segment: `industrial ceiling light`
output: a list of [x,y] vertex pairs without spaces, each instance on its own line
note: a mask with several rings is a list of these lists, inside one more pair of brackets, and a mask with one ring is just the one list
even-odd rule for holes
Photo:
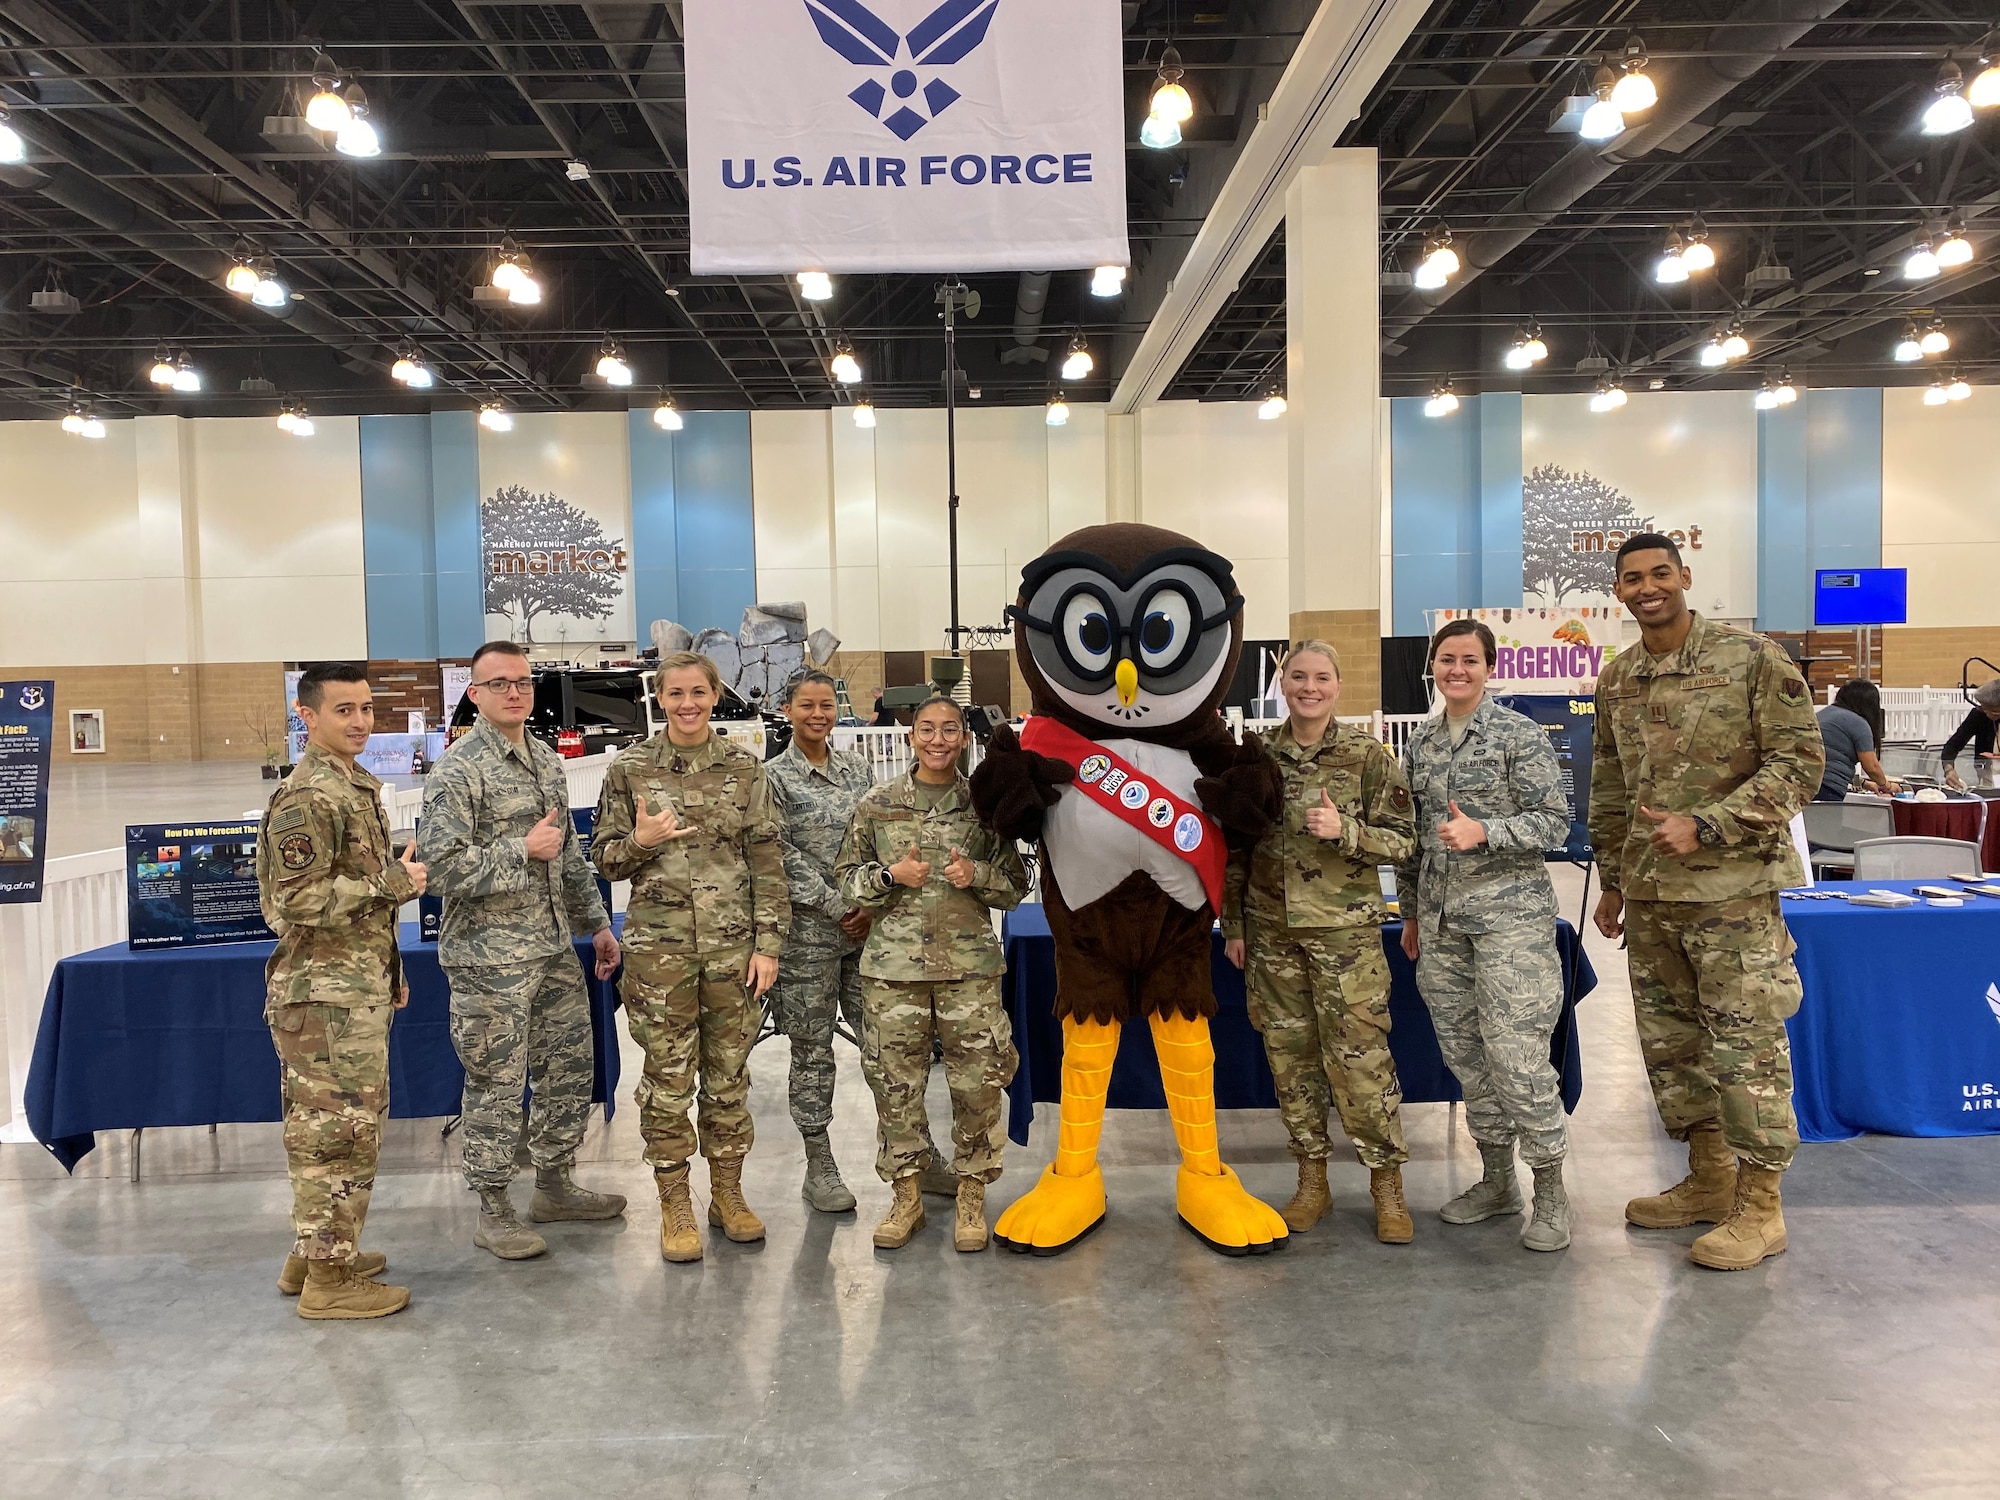
[[1182,134],[1178,124],[1149,115],[1140,128],[1139,139],[1141,144],[1154,149],[1170,149],[1181,144]]
[[1045,417],[1046,426],[1061,427],[1067,424],[1070,417],[1070,407],[1060,394],[1050,398],[1046,406]]
[[1285,415],[1288,409],[1288,401],[1280,388],[1273,386],[1259,405],[1257,415],[1260,420],[1270,421],[1280,418]]
[[1936,355],[1948,352],[1951,346],[1951,341],[1941,317],[1934,317],[1919,339],[1920,352],[1925,355]]
[[1988,35],[1981,45],[1980,71],[1973,79],[1967,91],[1968,102],[1976,108],[1982,109],[2000,105],[2000,30]]
[[1943,376],[1938,376],[1926,390],[1923,397],[1923,404],[1930,406],[1941,406],[1950,400],[1947,383]]
[[368,109],[365,91],[358,82],[347,88],[345,99],[349,112],[349,119],[338,128],[334,145],[337,153],[356,158],[371,158],[380,155],[381,145],[379,134],[368,118]]
[[1720,342],[1720,346],[1725,359],[1731,361],[1742,359],[1749,354],[1751,346],[1739,323],[1732,323],[1726,331]]
[[1610,379],[1600,383],[1596,391],[1590,399],[1589,408],[1593,413],[1603,413],[1623,407],[1629,399],[1620,381],[1616,379]]
[[16,129],[12,126],[7,109],[0,105],[0,164],[18,164],[25,160],[25,142]]
[[1645,111],[1658,103],[1657,87],[1646,71],[1649,61],[1643,39],[1635,35],[1627,38],[1620,61],[1620,74],[1610,93],[1610,101],[1623,116]]
[[1771,377],[1767,377],[1755,395],[1753,404],[1756,410],[1762,411],[1775,409],[1780,405],[1775,384]]
[[1689,279],[1689,268],[1685,253],[1685,243],[1678,231],[1669,231],[1663,253],[1654,268],[1654,278],[1658,283],[1670,285],[1684,283]]
[[683,430],[684,421],[676,406],[673,396],[669,393],[662,396],[652,415],[652,419],[655,425],[665,431],[676,432]]
[[79,435],[89,439],[101,439],[106,436],[106,425],[87,407],[82,415]]
[[1722,336],[1717,335],[1710,338],[1697,349],[1697,362],[1705,368],[1719,368],[1729,363],[1729,357],[1724,348]]
[[863,377],[862,368],[850,344],[843,340],[836,348],[829,361],[829,373],[839,383],[851,385],[860,383]]
[[1787,406],[1798,401],[1798,391],[1789,374],[1788,369],[1780,368],[1775,392],[1779,406]]
[[1923,357],[1920,334],[1914,322],[1908,322],[1891,355],[1895,361],[1903,363],[1914,363]]
[[1460,403],[1454,391],[1451,380],[1447,378],[1434,388],[1430,398],[1425,404],[1424,413],[1427,417],[1436,418],[1448,415],[1456,411]]
[[1593,82],[1594,102],[1586,109],[1579,127],[1579,134],[1583,139],[1594,142],[1609,141],[1622,134],[1625,128],[1623,113],[1612,97],[1617,78],[1609,67],[1599,67]]
[[1934,249],[1931,237],[1927,234],[1917,241],[1903,263],[1903,274],[1906,279],[1925,280],[1934,278],[1940,274],[1940,263]]
[[1503,357],[1503,364],[1510,370],[1528,370],[1548,357],[1548,349],[1537,324],[1530,324],[1519,332]]
[[1449,278],[1461,270],[1461,262],[1449,228],[1442,225],[1426,237],[1422,258],[1414,276],[1414,285],[1421,290],[1435,290],[1444,286]]
[[61,430],[72,435],[82,435],[84,421],[82,409],[79,405],[72,405],[71,409],[65,414],[61,421]]
[[300,438],[307,438],[314,435],[315,426],[307,415],[305,404],[288,402],[283,405],[277,418],[277,426],[283,431]]
[[1060,377],[1067,381],[1076,381],[1086,378],[1094,370],[1094,359],[1080,333],[1072,339],[1060,371]]
[[411,358],[412,370],[405,382],[410,389],[425,390],[430,389],[434,383],[434,373],[420,353],[414,353]]
[[277,277],[274,264],[267,260],[254,269],[258,280],[249,295],[249,300],[255,305],[268,310],[287,306],[291,299],[290,288]]
[[276,425],[281,431],[290,432],[295,426],[298,419],[290,403],[284,403],[281,407],[276,419]]
[[565,178],[572,182],[581,182],[590,180],[591,170],[587,163],[578,158],[565,162]]
[[800,294],[807,301],[820,302],[828,300],[833,296],[833,286],[829,273],[817,270],[807,270],[797,273],[796,279]]
[[876,414],[871,402],[864,398],[855,403],[852,408],[852,419],[856,428],[864,430],[874,429],[877,424]]
[[1090,291],[1093,297],[1108,299],[1121,295],[1128,268],[1121,265],[1103,265],[1094,269]]
[[260,279],[256,266],[246,250],[239,248],[233,258],[233,262],[224,279],[224,287],[233,294],[247,298],[253,297]]
[[522,257],[511,240],[503,240],[499,256],[489,277],[489,284],[500,290],[510,293],[528,274],[522,262]]
[[500,401],[495,400],[482,404],[478,419],[480,425],[492,431],[505,433],[512,430],[514,425],[513,418]]
[[1962,72],[1954,62],[1946,61],[1940,68],[1935,86],[1935,96],[1922,115],[1921,133],[1936,136],[1952,134],[1969,127],[1973,122],[1973,107],[1963,93]]
[[1969,384],[1955,367],[1945,388],[1947,399],[1954,402],[1969,399],[1972,392]]
[[1177,49],[1170,45],[1164,51],[1149,106],[1149,117],[1178,127],[1191,119],[1194,111],[1190,95],[1180,81],[1185,74]]
[[319,53],[313,60],[314,73],[311,80],[314,90],[305,107],[305,120],[312,129],[324,132],[336,132],[349,123],[351,116],[349,105],[340,92],[340,79],[330,59]]
[[416,365],[410,353],[406,351],[400,353],[392,365],[390,372],[392,379],[407,384],[416,370]]
[[164,344],[156,347],[153,362],[148,372],[148,379],[155,385],[164,388],[170,388],[174,384],[178,370]]
[[194,393],[202,390],[202,380],[199,372],[191,362],[186,354],[182,353],[177,357],[172,389],[181,393]]
[[1941,269],[1952,269],[1970,263],[1974,256],[1974,249],[1966,237],[1963,219],[1955,216],[1948,222],[1945,237],[1936,243],[1933,253]]
[[630,386],[633,381],[633,372],[624,357],[622,349],[607,337],[601,345],[599,356],[595,365],[595,373],[612,386],[623,387]]
[[1708,230],[1704,221],[1697,215],[1687,227],[1682,258],[1686,269],[1691,272],[1700,272],[1712,269],[1716,262],[1715,252],[1708,242]]

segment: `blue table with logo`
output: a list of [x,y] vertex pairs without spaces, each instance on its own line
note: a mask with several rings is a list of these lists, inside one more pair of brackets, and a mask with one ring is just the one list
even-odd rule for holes
[[[1026,902],[1005,918],[1002,939],[1008,965],[1003,988],[1021,1064],[1009,1089],[1009,1135],[1018,1145],[1028,1143],[1035,1103],[1059,1101],[1062,1032],[1053,1010],[1056,990],[1054,945],[1042,906]],[[1249,1022],[1243,973],[1226,959],[1219,930],[1212,942],[1211,977],[1219,1008],[1210,1026],[1216,1056],[1215,1097],[1219,1109],[1275,1109],[1277,1100],[1262,1041]],[[1390,1046],[1406,1102],[1449,1102],[1463,1099],[1458,1081],[1443,1062],[1429,1015],[1416,987],[1414,965],[1402,952],[1400,922],[1381,929],[1392,977]],[[1596,976],[1569,923],[1558,920],[1556,939],[1568,984],[1561,1016],[1551,1037],[1551,1060],[1559,1072],[1564,1109],[1574,1112],[1583,1086],[1574,1006],[1596,986]],[[1125,1025],[1109,1088],[1108,1108],[1162,1109],[1166,1107],[1148,1024]]]
[[[1840,1141],[1866,1132],[1908,1136],[2000,1135],[2000,899],[1969,895],[1961,908],[1864,909],[1838,900],[1784,898],[1783,911],[1795,941],[1805,1000],[1789,1023],[1795,1081],[1794,1101],[1803,1140]],[[1953,886],[1955,882],[1902,880],[1838,887],[1910,891],[1918,884]]]
[[[280,1070],[265,1020],[264,966],[274,944],[259,941],[131,952],[122,944],[74,955],[57,964],[47,992],[24,1095],[31,1132],[69,1169],[95,1146],[95,1131],[281,1120]],[[399,943],[411,1001],[394,1019],[390,1039],[391,1117],[454,1116],[460,1108],[464,1076],[451,1041],[448,987],[433,943],[420,942],[416,923],[404,923]],[[598,982],[589,939],[575,943],[590,995],[595,1052],[592,1101],[612,1109],[620,1068],[615,1023],[617,977]]]

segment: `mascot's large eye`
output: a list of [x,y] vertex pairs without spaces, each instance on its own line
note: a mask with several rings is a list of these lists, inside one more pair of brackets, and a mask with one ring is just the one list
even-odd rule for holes
[[1194,610],[1188,597],[1177,589],[1160,589],[1147,600],[1137,633],[1140,663],[1149,670],[1158,671],[1176,664],[1185,654],[1194,634]]
[[1062,640],[1075,666],[1090,675],[1109,671],[1115,642],[1115,633],[1108,609],[1100,599],[1088,592],[1078,592],[1064,604],[1059,627]]

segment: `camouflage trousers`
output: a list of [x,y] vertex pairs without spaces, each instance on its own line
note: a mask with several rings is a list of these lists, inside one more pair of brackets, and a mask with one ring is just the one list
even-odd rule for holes
[[[626,948],[621,996],[631,1034],[644,1053],[643,1074],[634,1094],[646,1159],[657,1173],[680,1170],[698,1150],[708,1160],[740,1158],[749,1152],[755,1135],[749,1106],[749,1059],[761,1013],[745,984],[752,948],[745,943],[705,955]],[[699,1135],[689,1117],[697,1113]]]
[[864,1027],[863,1071],[876,1100],[878,1116],[878,1174],[887,1183],[917,1172],[941,1158],[931,1136],[925,1102],[935,1042],[942,1052],[952,1107],[953,1173],[995,1181],[1001,1174],[1005,1140],[1005,1090],[1019,1063],[1002,997],[1000,979],[996,976],[944,981],[890,981],[864,977],[861,982]]
[[1733,1154],[1766,1169],[1783,1171],[1790,1163],[1800,1142],[1791,1101],[1793,1082],[1785,1021],[1801,1004],[1802,988],[1792,957],[1795,948],[1775,893],[1718,902],[1629,901],[1625,907],[1629,967],[1640,1044],[1658,1110],[1669,1135],[1684,1141],[1696,1127],[1717,1121]]
[[1331,1103],[1363,1164],[1373,1169],[1398,1165],[1409,1158],[1399,1118],[1401,1086],[1388,1045],[1390,977],[1379,927],[1371,924],[1351,928],[1291,929],[1253,925],[1246,930],[1248,1012],[1252,1026],[1262,1035],[1292,1153],[1303,1159],[1325,1159],[1332,1149],[1327,1127]]
[[1460,934],[1422,924],[1416,980],[1431,1017],[1443,1059],[1461,1084],[1470,1134],[1477,1143],[1511,1147],[1518,1140],[1523,1160],[1532,1168],[1559,1163],[1566,1155],[1566,1133],[1558,1077],[1550,1057],[1550,1041],[1562,1009],[1562,975],[1551,922],[1535,921],[1480,934]]
[[515,1178],[525,1088],[532,1088],[527,1137],[531,1160],[538,1169],[571,1165],[586,1132],[594,1064],[594,1049],[589,1002],[581,968],[572,950],[518,965],[455,966],[448,969],[453,1044],[465,1072],[462,1108],[464,1176],[473,1191],[506,1188]]
[[794,1123],[803,1135],[825,1133],[832,1119],[836,1072],[833,1046],[836,1018],[841,1016],[858,1038],[861,1030],[861,988],[858,947],[845,942],[837,928],[828,923],[839,945],[828,944],[795,917],[783,954],[774,997],[779,1026],[790,1040],[789,1106]]
[[376,1171],[382,1123],[389,1108],[388,1037],[393,1008],[387,1004],[350,1007],[314,1004],[277,1006],[269,1019],[282,1074],[282,1094],[285,1108],[283,1136],[293,1191],[294,1254],[311,1259],[346,1261],[354,1257],[366,1217]]

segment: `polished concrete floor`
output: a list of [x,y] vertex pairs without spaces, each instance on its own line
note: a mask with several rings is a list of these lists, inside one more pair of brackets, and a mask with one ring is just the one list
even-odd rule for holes
[[[955,1254],[937,1223],[902,1253],[876,1252],[869,1237],[888,1195],[872,1174],[872,1107],[844,1043],[835,1144],[863,1201],[858,1215],[813,1215],[797,1197],[802,1154],[784,1110],[785,1043],[765,1045],[753,1063],[760,1139],[745,1180],[770,1229],[761,1247],[713,1241],[702,1265],[663,1265],[633,1111],[592,1127],[583,1176],[635,1199],[625,1223],[552,1226],[546,1259],[506,1265],[470,1245],[475,1210],[436,1122],[393,1122],[367,1235],[416,1295],[411,1310],[379,1323],[306,1324],[270,1285],[286,1246],[286,1188],[277,1126],[151,1132],[135,1186],[126,1139],[109,1139],[67,1180],[39,1147],[0,1147],[0,1496],[236,1497],[299,1493],[426,1497],[1071,1496],[1992,1496],[2000,1486],[2000,1140],[1864,1140],[1805,1148],[1787,1182],[1790,1253],[1746,1274],[1705,1273],[1685,1260],[1694,1231],[1642,1233],[1622,1225],[1621,1202],[1679,1176],[1639,1072],[1620,956],[1592,940],[1603,984],[1583,1005],[1586,1091],[1574,1124],[1575,1244],[1557,1256],[1522,1252],[1514,1222],[1450,1229],[1434,1215],[1479,1169],[1461,1122],[1440,1105],[1407,1108],[1417,1243],[1397,1249],[1372,1240],[1362,1168],[1336,1165],[1334,1217],[1277,1255],[1243,1261],[1216,1257],[1174,1224],[1172,1139],[1162,1116],[1114,1114],[1106,1138],[1113,1213],[1099,1233],[1061,1259]],[[1281,1202],[1292,1176],[1274,1120],[1226,1115],[1224,1148],[1254,1190]],[[996,1205],[1030,1185],[1053,1145],[1047,1107],[1030,1150],[1011,1150]],[[946,1118],[942,1078],[933,1077],[932,1118]]]

